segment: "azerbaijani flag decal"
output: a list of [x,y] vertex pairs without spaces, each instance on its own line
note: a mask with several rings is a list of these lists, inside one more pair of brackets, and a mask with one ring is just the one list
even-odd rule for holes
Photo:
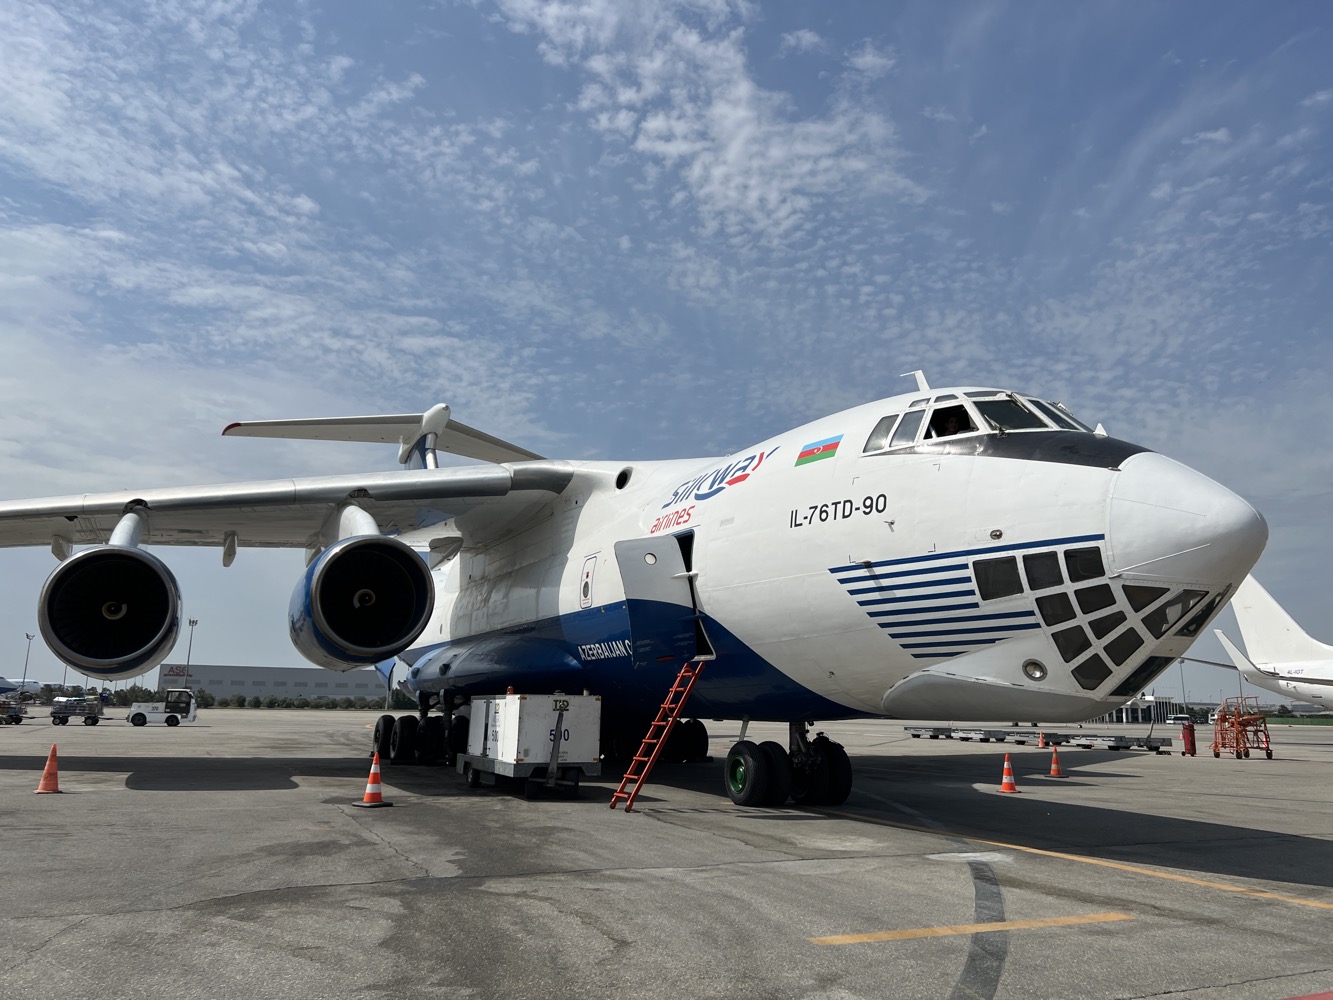
[[821,460],[833,457],[836,453],[843,435],[836,436],[807,444],[800,451],[795,461],[795,466],[797,467]]

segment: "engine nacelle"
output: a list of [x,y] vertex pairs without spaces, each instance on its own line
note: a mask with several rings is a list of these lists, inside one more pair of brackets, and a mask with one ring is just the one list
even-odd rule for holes
[[38,618],[40,633],[57,658],[82,673],[99,679],[132,678],[157,666],[171,650],[179,633],[181,600],[177,580],[161,560],[135,547],[111,544],[84,550],[68,558],[48,577],[39,599]]
[[289,628],[293,644],[307,660],[329,669],[348,670],[383,661],[403,651],[420,635],[430,618],[434,603],[434,583],[424,559],[402,541],[378,535],[359,535],[343,539],[326,549],[308,568],[294,590],[289,609]]

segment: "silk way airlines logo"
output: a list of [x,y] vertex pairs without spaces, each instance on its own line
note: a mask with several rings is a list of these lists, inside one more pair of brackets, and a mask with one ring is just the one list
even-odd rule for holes
[[688,499],[699,501],[706,500],[720,493],[727,488],[744,482],[759,470],[764,461],[778,451],[777,447],[765,452],[758,452],[704,474],[679,486],[668,501],[662,505],[662,510]]

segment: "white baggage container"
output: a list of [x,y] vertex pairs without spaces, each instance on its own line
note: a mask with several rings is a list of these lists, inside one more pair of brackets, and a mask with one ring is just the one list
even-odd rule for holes
[[533,794],[543,785],[577,790],[580,775],[600,775],[600,695],[557,695],[504,695],[491,698],[473,698],[468,737],[468,753],[459,756],[457,767],[475,788],[484,774],[528,779],[527,793]]

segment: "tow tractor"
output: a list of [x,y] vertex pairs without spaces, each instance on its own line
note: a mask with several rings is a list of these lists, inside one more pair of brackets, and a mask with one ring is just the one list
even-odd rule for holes
[[96,726],[104,715],[103,704],[98,695],[84,696],[54,697],[50,716],[53,725],[67,725],[72,717],[81,717],[85,726]]
[[149,703],[134,703],[130,705],[127,719],[134,727],[141,727],[151,723],[164,723],[169,727],[176,727],[182,722],[194,722],[197,717],[197,703],[192,691],[188,689],[173,688],[166,690],[165,701]]

